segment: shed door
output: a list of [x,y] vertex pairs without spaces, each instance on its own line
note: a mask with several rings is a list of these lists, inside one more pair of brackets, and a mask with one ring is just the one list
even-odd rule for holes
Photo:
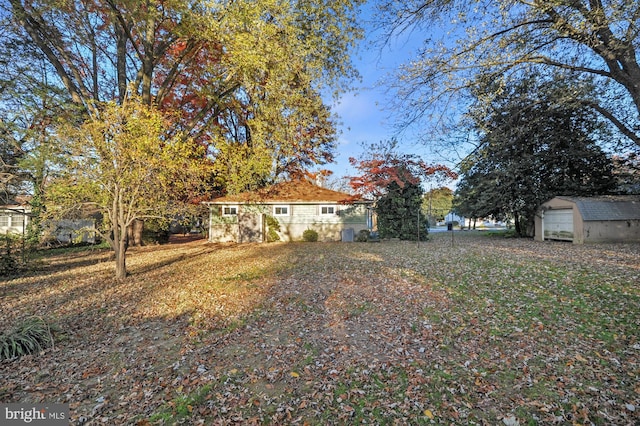
[[549,210],[544,213],[543,225],[544,227],[544,238],[547,239],[573,241],[574,236],[573,217],[573,209],[559,209],[557,210]]

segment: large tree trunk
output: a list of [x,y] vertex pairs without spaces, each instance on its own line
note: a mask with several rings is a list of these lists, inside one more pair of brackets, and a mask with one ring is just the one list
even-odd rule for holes
[[143,245],[143,239],[144,221],[140,219],[135,219],[132,224],[127,227],[127,236],[129,245],[138,247]]
[[515,231],[517,235],[517,236],[521,237],[524,236],[522,230],[522,228],[519,214],[518,213],[514,213],[514,221]]
[[126,96],[127,86],[126,63],[126,40],[127,42],[125,31],[122,27],[116,23],[114,26],[114,30],[116,37],[116,68],[118,92],[118,100],[121,104]]
[[127,275],[126,266],[126,241],[116,241],[115,248],[115,277],[117,280],[121,280],[125,279]]

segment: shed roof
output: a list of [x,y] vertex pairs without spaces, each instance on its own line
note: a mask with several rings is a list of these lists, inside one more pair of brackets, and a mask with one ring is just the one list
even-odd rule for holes
[[338,203],[369,202],[346,193],[332,190],[318,186],[306,180],[299,180],[282,182],[261,190],[220,197],[206,203],[207,204],[242,203],[282,203],[289,202]]
[[608,196],[584,197],[570,197],[562,196],[557,198],[563,199],[575,203],[584,221],[605,221],[628,220],[640,220],[640,195],[612,195]]

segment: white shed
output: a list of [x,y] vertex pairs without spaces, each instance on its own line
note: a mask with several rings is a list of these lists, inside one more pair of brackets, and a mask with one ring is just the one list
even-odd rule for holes
[[578,197],[558,196],[542,204],[535,218],[535,239],[539,241],[548,240],[563,240],[575,243],[596,242],[613,242],[640,241],[640,195],[621,195],[614,196]]

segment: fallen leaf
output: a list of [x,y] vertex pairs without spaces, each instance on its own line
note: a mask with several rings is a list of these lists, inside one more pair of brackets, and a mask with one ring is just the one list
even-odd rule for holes
[[579,354],[576,354],[575,358],[576,360],[584,363],[588,362],[588,360],[583,357]]

